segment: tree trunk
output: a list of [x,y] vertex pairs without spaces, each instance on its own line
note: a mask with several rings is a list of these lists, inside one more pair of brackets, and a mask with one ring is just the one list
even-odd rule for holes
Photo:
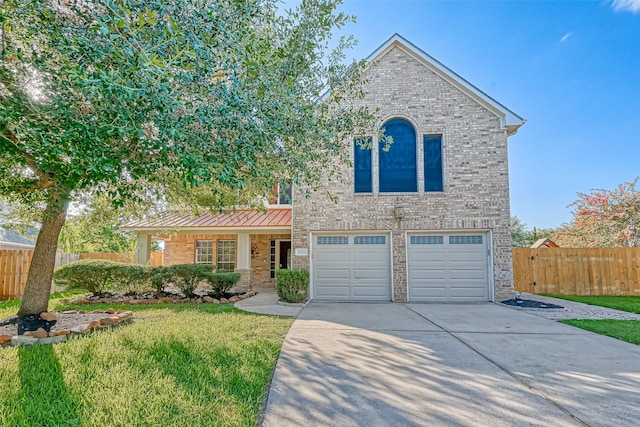
[[44,213],[42,225],[37,240],[28,274],[26,286],[18,314],[20,318],[32,315],[38,315],[48,309],[54,267],[59,235],[65,222],[69,201],[69,191],[62,194],[54,194],[50,196]]

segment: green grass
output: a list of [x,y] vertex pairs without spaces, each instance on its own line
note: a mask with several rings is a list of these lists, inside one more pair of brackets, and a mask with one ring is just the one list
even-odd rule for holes
[[[59,426],[247,426],[256,425],[264,395],[285,335],[293,319],[243,313],[231,306],[175,304],[121,307],[134,310],[138,320],[133,324],[72,339],[54,346],[12,347],[0,349],[0,426],[54,425]],[[105,305],[72,306],[76,309],[107,308]],[[57,309],[70,308],[58,304]],[[116,303],[108,307],[120,308]]]
[[560,322],[593,332],[615,338],[635,344],[640,345],[640,320],[616,320],[612,319],[594,320],[587,319],[583,320],[573,319],[568,320],[561,320]]
[[546,296],[577,302],[605,307],[640,314],[640,296],[584,296],[566,295],[544,294]]

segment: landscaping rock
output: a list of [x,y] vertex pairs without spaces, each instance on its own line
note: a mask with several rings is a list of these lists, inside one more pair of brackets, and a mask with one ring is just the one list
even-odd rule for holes
[[11,342],[12,340],[12,335],[5,334],[1,334],[3,335],[0,335],[0,345],[3,345]]
[[68,336],[64,335],[60,335],[58,336],[54,336],[40,339],[38,343],[41,344],[54,344],[62,342],[66,340]]
[[91,331],[91,329],[90,324],[82,324],[84,325],[80,325],[70,328],[70,332],[77,334],[85,334]]
[[103,312],[109,314],[114,314],[116,313],[115,309],[111,308],[108,309]]
[[91,329],[95,329],[100,327],[101,323],[101,322],[96,320],[89,323],[88,328]]
[[161,297],[161,302],[166,303],[173,303],[174,301],[172,297],[163,297],[162,299]]
[[40,318],[43,320],[48,321],[53,321],[57,320],[57,316],[55,314],[47,312],[43,312],[40,314]]
[[110,317],[106,317],[102,319],[100,319],[99,324],[99,325],[104,326],[111,326],[115,324],[116,322]]
[[88,311],[84,310],[82,310],[78,312],[80,313],[78,314],[88,314]]
[[28,331],[23,334],[26,336],[30,336],[36,338],[45,338],[49,336],[49,335],[46,330],[42,328],[39,328],[35,331]]
[[38,343],[39,339],[31,336],[23,335],[17,335],[12,337],[11,344],[14,345],[32,345]]
[[240,301],[240,298],[238,296],[234,296],[229,299],[230,304],[231,303],[234,303]]
[[220,304],[228,304],[229,302],[229,300],[225,298],[220,298],[220,301],[219,299]]
[[116,313],[117,314],[125,313],[123,312],[126,311],[122,309],[118,309]]
[[216,300],[215,299],[209,296],[205,296],[202,298],[203,302],[208,303],[212,303]]
[[252,297],[256,295],[257,293],[254,291],[250,291],[246,294],[248,297]]
[[76,313],[84,314],[81,312],[79,312],[75,310],[67,310],[60,312],[63,314],[78,314]]
[[94,310],[90,313],[93,314],[97,314],[104,313],[104,311],[102,310],[97,309],[95,310]]
[[62,330],[56,330],[51,332],[50,335],[53,336],[57,336],[68,335],[70,334],[70,330],[64,329]]

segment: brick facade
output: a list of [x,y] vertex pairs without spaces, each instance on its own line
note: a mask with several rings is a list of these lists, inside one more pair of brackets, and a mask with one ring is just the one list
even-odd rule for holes
[[[405,231],[480,230],[491,232],[494,297],[497,301],[513,297],[511,253],[507,134],[498,116],[466,93],[433,71],[407,50],[394,46],[367,70],[366,98],[363,102],[372,109],[379,108],[381,124],[392,118],[402,118],[413,124],[417,135],[418,193],[379,193],[377,168],[378,160],[378,148],[375,139],[372,147],[373,193],[355,194],[352,183],[345,183],[327,178],[323,184],[339,200],[336,204],[321,192],[314,193],[310,198],[301,197],[299,190],[294,194],[293,217],[293,248],[311,249],[310,233],[316,231],[343,231],[374,230],[390,232],[393,246],[393,299],[399,303],[407,300]],[[425,193],[422,135],[442,134],[444,192]],[[293,261],[293,268],[310,269],[310,256],[296,256]],[[394,209],[397,205],[404,208],[404,217],[400,220],[394,218]],[[345,177],[353,176],[353,170],[345,165],[343,172]]]

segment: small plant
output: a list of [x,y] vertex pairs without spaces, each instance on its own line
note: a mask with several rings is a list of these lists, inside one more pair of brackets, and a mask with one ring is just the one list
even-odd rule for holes
[[218,297],[222,296],[226,293],[232,288],[236,285],[240,278],[240,274],[233,272],[219,272],[211,275],[208,282],[211,287],[211,296]]
[[310,279],[309,272],[305,270],[290,270],[282,269],[276,271],[276,288],[278,296],[284,301],[296,303],[305,301],[308,297],[309,285]]
[[208,282],[210,281],[216,266],[209,264],[177,264],[167,268],[168,278],[169,282],[173,283],[186,297],[191,298],[195,295],[194,292],[200,283],[204,281]]
[[106,291],[116,289],[118,284],[117,280],[118,278],[117,270],[125,264],[104,260],[98,260],[88,259],[68,263],[61,266],[54,271],[53,278],[56,286],[61,286],[70,289],[83,289],[90,292],[94,295],[100,294]]

